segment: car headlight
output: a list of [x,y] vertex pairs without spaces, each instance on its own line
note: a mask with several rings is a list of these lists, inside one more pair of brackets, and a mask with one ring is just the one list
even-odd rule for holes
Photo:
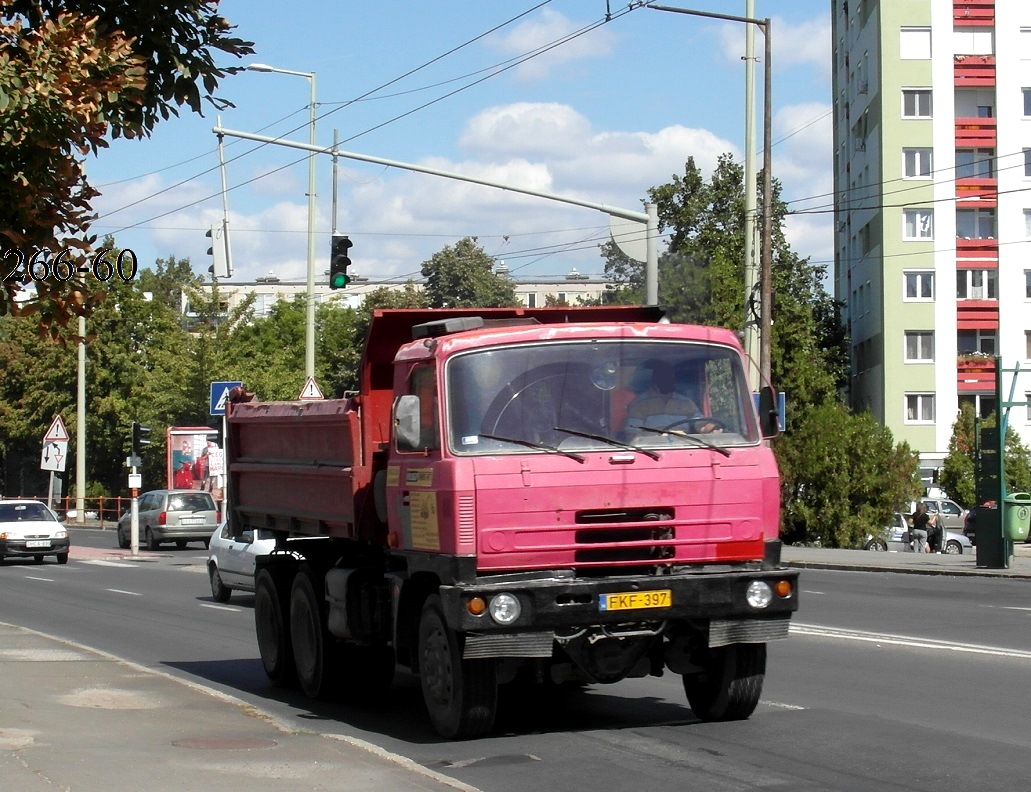
[[57,530],[54,534],[54,539],[62,539],[67,538],[68,535],[66,530]]
[[767,607],[772,600],[773,594],[769,585],[763,581],[753,581],[748,587],[746,594],[747,601],[750,606],[757,609],[763,609]]
[[502,593],[495,596],[490,600],[489,607],[489,612],[492,618],[498,623],[504,625],[509,625],[515,622],[519,617],[521,613],[521,607],[518,598],[511,594],[507,593]]

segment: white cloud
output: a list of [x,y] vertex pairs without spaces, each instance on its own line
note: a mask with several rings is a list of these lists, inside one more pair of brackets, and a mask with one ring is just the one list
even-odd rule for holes
[[[487,44],[506,56],[518,57],[550,45],[578,30],[582,25],[551,9],[543,9],[540,14],[514,27],[510,33],[491,36]],[[612,52],[613,36],[606,26],[572,39],[541,54],[516,67],[515,72],[518,78],[527,81],[538,81],[544,79],[558,67],[588,58],[608,55]]]
[[[793,66],[809,66],[818,69],[822,78],[829,77],[832,65],[831,50],[831,27],[829,15],[822,16],[796,24],[787,23],[782,18],[772,18],[771,23],[772,47],[772,63],[775,74],[778,68]],[[745,52],[745,27],[739,23],[726,23],[719,26],[718,34],[724,54],[729,62],[739,63]],[[765,44],[762,31],[756,26],[755,52],[760,64],[757,79],[757,90],[761,90],[761,65]]]

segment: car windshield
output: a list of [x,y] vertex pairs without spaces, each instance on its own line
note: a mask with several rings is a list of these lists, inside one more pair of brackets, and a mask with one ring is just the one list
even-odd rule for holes
[[28,504],[0,504],[0,522],[11,522],[30,521],[37,522],[41,521],[48,522],[56,521],[55,517],[44,505],[32,503]]
[[738,353],[731,348],[698,342],[633,340],[548,343],[482,350],[454,356],[447,364],[448,438],[452,452],[460,454],[524,453],[552,449],[567,451],[630,449],[696,448],[711,445],[722,449],[759,442],[754,409]]
[[194,494],[177,494],[169,497],[168,511],[186,511],[191,512],[195,511],[214,510],[214,504],[210,496],[205,493],[198,493]]

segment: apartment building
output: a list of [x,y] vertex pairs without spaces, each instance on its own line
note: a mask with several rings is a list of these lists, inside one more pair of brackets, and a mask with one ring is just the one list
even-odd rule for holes
[[[546,276],[529,279],[512,279],[517,298],[528,307],[545,307],[548,298],[574,306],[588,300],[601,300],[610,282],[602,276],[582,274],[574,268],[564,276]],[[256,316],[265,316],[279,299],[292,300],[295,296],[307,294],[306,281],[283,280],[271,272],[252,281],[224,281],[219,284],[220,290],[225,296],[227,309],[236,308],[247,295],[255,295],[253,310]],[[337,305],[358,308],[368,294],[380,288],[403,290],[410,281],[387,280],[357,277],[343,290],[330,290],[327,279],[317,278],[315,284],[315,298],[318,303],[333,301]],[[508,271],[502,264],[496,267],[497,274],[508,277]],[[419,290],[423,287],[422,281],[412,279],[411,283]]]
[[[846,303],[845,318],[852,341],[849,398],[854,409],[867,409],[919,453],[926,478],[942,464],[960,405],[970,403],[981,416],[996,409],[994,355],[1001,355],[1004,367],[1031,369],[1031,4],[1025,0],[832,0],[835,215],[835,296]],[[1004,374],[1005,401],[1031,401],[1031,376]],[[1023,406],[1012,408],[1007,419],[1027,445],[1031,439],[1031,411]]]

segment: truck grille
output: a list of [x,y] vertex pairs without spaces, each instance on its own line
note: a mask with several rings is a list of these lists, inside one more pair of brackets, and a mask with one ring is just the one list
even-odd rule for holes
[[660,563],[675,556],[674,545],[676,538],[676,527],[670,523],[675,519],[672,509],[657,507],[622,510],[590,510],[577,512],[575,520],[577,525],[592,526],[578,529],[575,533],[575,541],[578,547],[574,555],[574,562],[588,564],[626,562]]

